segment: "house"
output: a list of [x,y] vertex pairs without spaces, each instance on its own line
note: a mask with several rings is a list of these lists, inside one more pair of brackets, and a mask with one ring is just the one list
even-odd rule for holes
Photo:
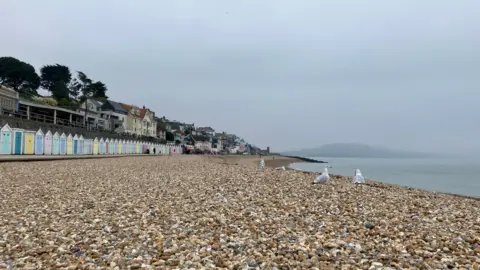
[[106,130],[111,130],[110,121],[103,115],[102,111],[102,107],[103,103],[93,99],[88,99],[82,103],[77,111],[86,116],[86,124],[91,127],[95,127]]
[[105,119],[109,122],[110,130],[118,132],[123,132],[127,129],[126,122],[127,117],[128,113],[123,107],[120,103],[110,100],[108,100],[102,104],[101,109],[101,117]]
[[209,127],[200,127],[196,128],[197,133],[200,133],[205,135],[214,136],[215,134],[215,130],[213,128]]
[[18,109],[17,108],[19,100],[19,94],[15,90],[0,85],[0,116],[4,111],[7,112],[14,112]]
[[153,137],[157,137],[157,124],[155,120],[155,113],[144,106],[141,108],[133,105],[129,105],[121,103],[122,107],[128,112],[126,120],[126,127],[125,132],[133,134]]
[[198,149],[205,151],[212,151],[212,141],[211,137],[206,136],[202,135],[192,135],[192,140],[193,138],[195,148]]
[[183,142],[184,138],[184,135],[182,131],[178,130],[174,132],[174,141],[178,141]]

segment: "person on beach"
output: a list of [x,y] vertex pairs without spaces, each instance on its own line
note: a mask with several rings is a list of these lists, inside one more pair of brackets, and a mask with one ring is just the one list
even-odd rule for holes
[[261,159],[260,162],[260,168],[264,169],[263,168],[265,167],[265,163],[264,159]]
[[354,174],[353,180],[354,184],[361,184],[365,183],[365,180],[359,169],[355,169]]

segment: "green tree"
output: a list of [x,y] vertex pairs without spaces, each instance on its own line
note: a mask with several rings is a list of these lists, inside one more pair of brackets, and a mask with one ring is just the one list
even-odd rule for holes
[[49,91],[55,99],[60,100],[63,98],[70,99],[70,91],[69,86],[72,80],[72,76],[69,67],[62,65],[56,64],[54,65],[47,65],[43,66],[40,70],[41,75],[40,78],[40,85],[45,89]]
[[93,98],[97,100],[105,101],[108,97],[106,96],[107,88],[105,84],[99,81],[94,82],[84,73],[78,70],[77,77],[73,79],[70,85],[70,95],[75,98],[79,97],[82,102],[88,98]]
[[174,141],[174,137],[175,137],[173,133],[169,131],[167,131],[166,134],[166,140],[169,141]]
[[28,94],[38,95],[37,90],[40,85],[40,79],[33,66],[29,64],[12,57],[0,57],[0,83],[9,87],[21,93]]

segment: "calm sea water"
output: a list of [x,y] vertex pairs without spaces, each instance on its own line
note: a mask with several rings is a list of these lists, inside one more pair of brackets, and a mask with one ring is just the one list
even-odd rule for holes
[[[435,159],[393,159],[371,158],[339,158],[311,157],[318,160],[326,161],[333,167],[327,170],[332,174],[337,174],[341,175],[352,176],[354,169],[359,168],[365,178],[387,183],[398,184],[406,186],[441,192],[445,192],[470,196],[480,197],[480,159],[445,159],[441,158]],[[291,167],[298,169],[315,172],[323,172],[324,164],[306,163],[294,163]]]

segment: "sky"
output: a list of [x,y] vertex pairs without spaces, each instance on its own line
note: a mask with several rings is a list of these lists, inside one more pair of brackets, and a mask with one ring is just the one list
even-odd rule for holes
[[91,79],[103,81],[109,89],[107,95],[113,100],[150,108],[159,116],[233,133],[260,147],[270,146],[273,151],[307,148],[335,142],[358,142],[395,149],[438,152],[480,151],[480,1],[415,0],[371,1],[203,0],[154,1],[98,0],[71,1],[59,0],[2,0],[0,11],[1,38],[0,43],[0,56],[12,56],[34,65],[38,70],[42,65],[58,63],[69,66],[72,71],[84,71]]

